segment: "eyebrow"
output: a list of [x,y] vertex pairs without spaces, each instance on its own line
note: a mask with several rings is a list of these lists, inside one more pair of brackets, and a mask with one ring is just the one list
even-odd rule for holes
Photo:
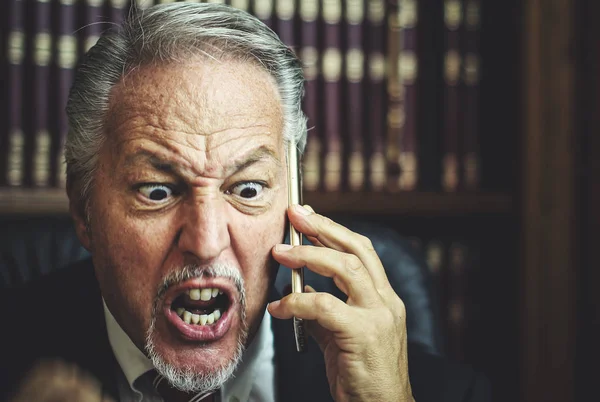
[[[193,170],[188,167],[180,165],[176,162],[168,161],[156,153],[148,150],[142,149],[127,157],[125,163],[126,167],[132,166],[140,162],[148,162],[156,170],[171,174]],[[233,164],[233,166],[226,169],[227,174],[230,175],[240,172],[257,163],[265,161],[273,162],[277,167],[281,167],[281,162],[274,151],[270,148],[263,145],[256,149],[246,156],[241,158]]]

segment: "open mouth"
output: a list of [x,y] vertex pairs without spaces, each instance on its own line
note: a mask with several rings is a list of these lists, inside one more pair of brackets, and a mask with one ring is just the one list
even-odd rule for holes
[[216,324],[224,315],[231,303],[228,296],[220,288],[195,288],[187,290],[175,298],[171,304],[171,308],[184,323],[189,325],[208,326]]

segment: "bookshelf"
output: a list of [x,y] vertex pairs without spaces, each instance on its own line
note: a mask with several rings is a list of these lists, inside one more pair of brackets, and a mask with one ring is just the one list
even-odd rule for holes
[[[582,289],[600,312],[600,300],[593,279],[581,284],[585,278],[598,279],[598,270],[591,269],[598,242],[591,241],[600,229],[596,201],[577,194],[578,183],[599,200],[598,180],[581,173],[590,166],[599,172],[598,155],[584,144],[597,145],[600,86],[596,77],[600,58],[596,41],[581,41],[583,35],[593,31],[595,40],[600,38],[595,18],[599,7],[593,0],[512,0],[481,3],[481,82],[477,113],[481,130],[481,185],[472,190],[441,191],[440,175],[443,140],[432,135],[443,131],[443,117],[445,84],[442,71],[444,43],[435,43],[446,28],[439,2],[418,2],[420,15],[432,15],[418,20],[426,36],[419,43],[392,44],[407,53],[435,47],[441,52],[423,52],[416,80],[406,85],[406,77],[392,76],[397,91],[401,77],[411,97],[417,87],[416,112],[407,121],[421,123],[410,135],[423,134],[428,152],[417,158],[421,177],[437,184],[402,192],[397,188],[378,191],[305,191],[304,201],[323,214],[359,216],[391,224],[404,234],[470,238],[481,240],[480,291],[485,294],[486,315],[470,341],[476,354],[471,362],[486,372],[494,383],[496,400],[539,401],[572,401],[577,382],[574,340],[582,336],[579,331],[592,327],[577,322],[578,304],[577,291]],[[64,189],[0,187],[0,217],[68,215],[68,202]],[[363,81],[372,80],[362,107],[364,120],[372,120],[384,106],[401,107],[401,98],[375,99],[369,91],[387,92],[383,78],[384,65],[365,66]],[[316,58],[307,70],[309,110],[323,109],[323,93],[313,89],[323,83]],[[383,154],[389,144],[385,116],[381,113],[372,150]],[[389,33],[379,27],[377,51],[386,52],[382,44]],[[296,1],[296,20],[287,23],[302,28],[300,0]],[[262,10],[264,21],[275,24],[280,15]],[[0,132],[0,158],[8,144],[3,126]],[[311,123],[324,130],[319,134],[326,139],[322,115]],[[577,70],[579,59],[587,57],[585,70]],[[375,29],[373,23],[365,17],[364,30]],[[585,275],[579,275],[582,262],[589,264]],[[346,174],[352,168],[347,160],[341,166]],[[573,26],[576,6],[581,24]],[[301,38],[319,45],[320,37]],[[578,139],[578,130],[588,134],[584,141]],[[592,102],[585,103],[576,98],[582,94]],[[349,121],[338,122],[343,132]],[[584,206],[587,215],[579,213],[577,207]],[[369,67],[380,75],[368,76]],[[598,340],[587,334],[590,345]],[[85,29],[76,34],[85,40]],[[310,142],[305,157],[314,149]],[[416,144],[404,142],[405,150]],[[586,252],[585,257],[577,257],[580,250]],[[79,13],[86,3],[79,1]],[[585,127],[575,121],[589,121]],[[303,52],[307,58],[317,53]],[[330,87],[346,85],[341,81]],[[585,153],[585,161],[576,159]],[[404,4],[401,0],[387,3]]]

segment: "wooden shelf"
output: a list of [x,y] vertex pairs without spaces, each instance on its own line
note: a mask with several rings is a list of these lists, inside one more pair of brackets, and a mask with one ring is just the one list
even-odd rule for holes
[[[403,193],[356,193],[346,192],[333,193],[305,192],[304,197],[304,203],[311,205],[317,212],[326,213],[363,214],[367,215],[386,214],[413,216],[441,216],[479,214],[504,214],[513,211],[513,200],[510,195],[501,193],[457,193],[453,194],[409,192]],[[68,214],[68,201],[64,189],[0,189],[0,215],[57,214]]]
[[316,211],[324,213],[338,213],[380,215],[386,214],[414,216],[421,216],[425,215],[438,216],[474,214],[499,214],[510,213],[513,209],[513,200],[509,194],[495,193],[428,193],[420,192],[386,193],[382,192],[374,193],[305,193],[304,202],[312,206]]

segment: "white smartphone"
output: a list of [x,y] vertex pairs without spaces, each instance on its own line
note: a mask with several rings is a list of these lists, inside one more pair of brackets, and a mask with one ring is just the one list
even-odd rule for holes
[[[295,204],[302,205],[302,188],[301,175],[298,151],[294,143],[289,142],[287,155],[288,181],[288,206]],[[303,320],[294,316],[293,321],[294,333],[296,344],[296,348],[298,352],[304,352],[306,349],[306,334]],[[291,284],[293,293],[302,293],[304,289],[304,268],[292,269]],[[289,223],[289,229],[290,245],[295,246],[302,245],[302,234],[295,229],[291,223]]]

